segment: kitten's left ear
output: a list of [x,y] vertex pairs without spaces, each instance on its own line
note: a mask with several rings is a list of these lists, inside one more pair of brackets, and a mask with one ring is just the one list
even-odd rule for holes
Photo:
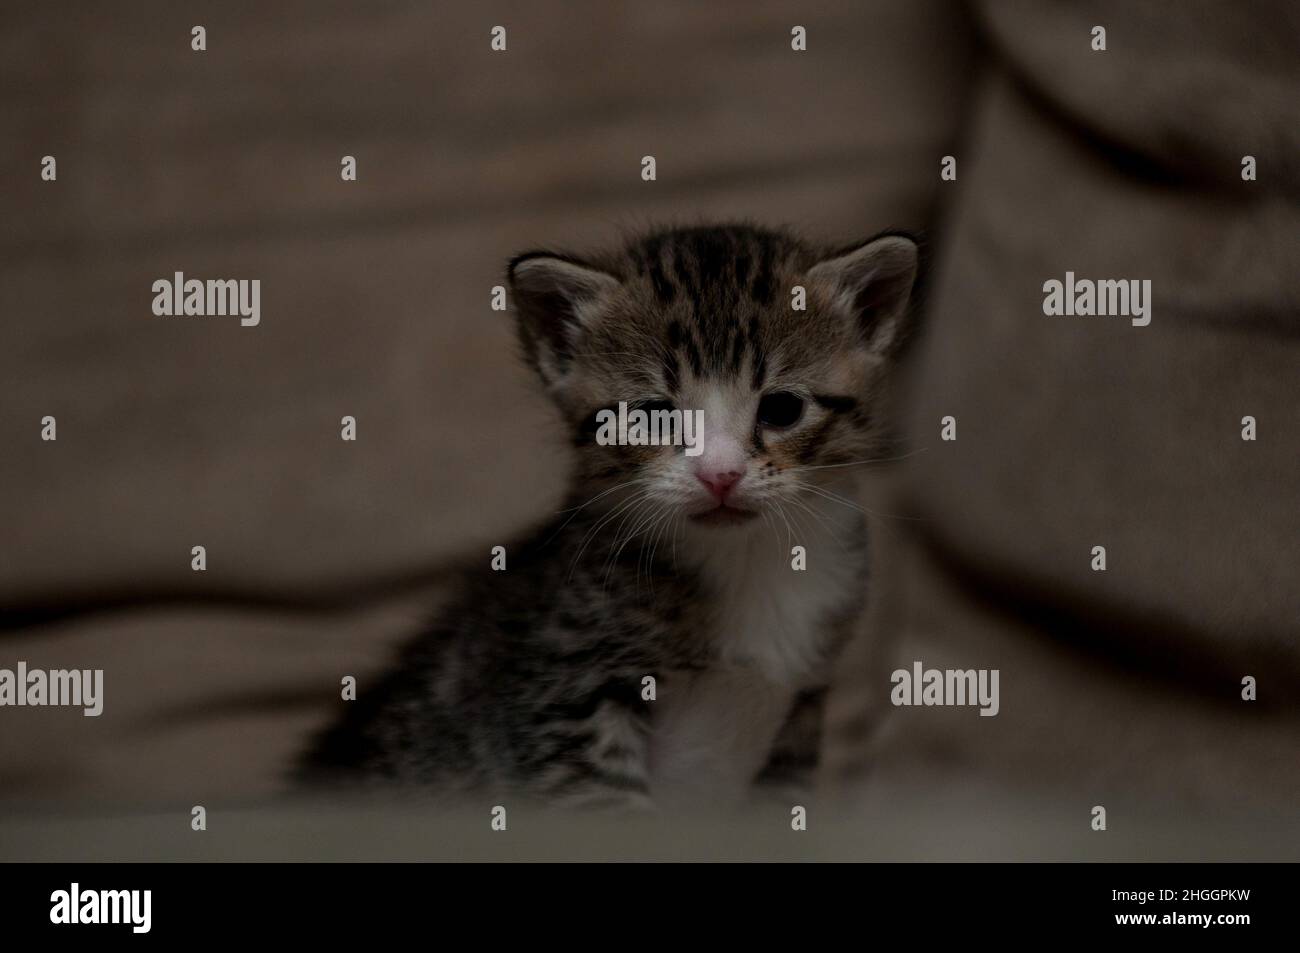
[[548,385],[555,384],[567,371],[583,332],[599,311],[600,307],[619,286],[619,280],[612,275],[576,259],[544,252],[533,252],[518,256],[510,262],[508,276],[518,317],[518,331],[527,359]]
[[890,355],[901,342],[912,290],[918,271],[918,249],[915,241],[904,235],[890,234],[870,241],[818,263],[809,270],[808,279],[857,322],[869,350],[882,355]]

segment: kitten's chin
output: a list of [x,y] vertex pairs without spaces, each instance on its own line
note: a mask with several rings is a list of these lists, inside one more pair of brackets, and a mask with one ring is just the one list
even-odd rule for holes
[[724,527],[745,525],[758,516],[757,511],[737,508],[723,505],[700,513],[692,514],[687,518],[695,525],[710,527]]

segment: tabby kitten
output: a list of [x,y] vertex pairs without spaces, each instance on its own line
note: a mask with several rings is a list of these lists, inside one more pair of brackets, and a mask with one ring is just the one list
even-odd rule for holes
[[[867,530],[853,497],[852,467],[881,452],[881,436],[872,412],[903,331],[917,265],[916,245],[893,233],[835,252],[813,248],[785,231],[722,225],[661,231],[637,239],[615,254],[586,258],[543,252],[520,254],[508,266],[522,352],[572,433],[575,467],[567,510],[509,551],[508,571],[472,571],[437,624],[413,642],[383,683],[365,690],[310,756],[317,771],[404,783],[430,792],[506,791],[571,804],[659,805],[736,803],[758,783],[806,773],[817,757],[821,698],[835,654],[864,604]],[[690,457],[681,446],[612,446],[597,441],[596,413],[624,401],[634,407],[703,410],[702,453]],[[793,308],[795,286],[806,288],[806,310]],[[799,572],[795,547],[803,547],[807,569]]]

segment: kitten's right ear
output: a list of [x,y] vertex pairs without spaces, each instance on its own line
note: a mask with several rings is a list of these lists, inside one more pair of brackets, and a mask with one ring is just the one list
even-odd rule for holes
[[548,386],[556,383],[568,370],[582,333],[620,284],[616,277],[579,260],[546,252],[531,252],[515,257],[509,264],[508,277],[518,318],[518,329],[527,359]]

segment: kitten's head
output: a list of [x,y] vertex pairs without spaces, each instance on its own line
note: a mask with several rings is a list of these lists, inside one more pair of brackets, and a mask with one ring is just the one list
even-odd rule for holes
[[[878,451],[880,435],[873,416],[883,380],[904,333],[917,265],[917,246],[908,236],[889,234],[836,252],[811,248],[789,234],[743,226],[674,229],[635,239],[618,254],[584,259],[546,252],[523,253],[510,263],[509,276],[524,354],[571,428],[579,459],[577,494],[585,499],[607,490],[606,503],[637,501],[697,527],[754,524],[759,514],[812,498],[830,476]],[[631,410],[702,412],[701,451],[683,446],[610,445],[609,411],[617,412],[621,401]],[[805,310],[796,310],[798,286],[804,288]]]

